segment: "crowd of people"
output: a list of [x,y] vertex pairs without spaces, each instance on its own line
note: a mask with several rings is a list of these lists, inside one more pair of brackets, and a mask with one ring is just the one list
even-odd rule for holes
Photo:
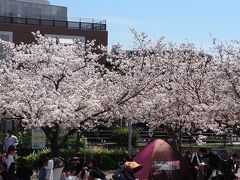
[[[82,163],[77,165],[71,166],[70,161],[69,164],[58,158],[54,158],[50,153],[40,157],[36,163],[38,170],[38,180],[54,180],[54,168],[61,167],[61,173],[59,177],[60,180],[67,180],[71,177],[75,177],[79,180],[102,180],[106,179],[106,175],[98,168],[96,161],[92,160],[87,163],[83,164]],[[32,170],[28,166],[27,161],[24,159],[18,158],[17,167],[15,159],[16,160],[18,140],[16,136],[14,136],[11,130],[7,130],[7,136],[4,140],[3,149],[3,154],[1,155],[0,180],[30,180],[33,174]],[[123,174],[126,174],[127,179],[134,179],[133,173],[128,170],[132,164],[125,163],[123,170]]]
[[186,152],[184,157],[190,169],[192,169],[193,175],[193,179],[197,180],[204,179],[202,180],[215,179],[223,179],[228,180],[237,179],[236,172],[237,174],[238,169],[238,165],[237,161],[239,158],[238,154],[233,154],[230,158],[224,159],[220,156],[217,152],[211,151],[208,152],[205,148],[200,148],[197,152],[193,152],[187,151]]
[[[54,168],[59,167],[60,171],[59,180],[68,180],[70,176],[78,177],[76,179],[82,180],[105,179],[105,174],[97,167],[97,163],[93,160],[87,163],[86,163],[84,167],[82,163],[80,166],[76,166],[74,170],[69,164],[66,164],[63,159],[53,157],[50,152],[49,154],[46,154],[39,158],[36,164],[38,171],[38,180],[52,180],[56,179],[54,173]],[[6,138],[4,140],[3,148],[3,152],[0,159],[1,163],[0,164],[0,180],[31,180],[31,177],[33,174],[32,170],[28,166],[27,162],[24,158],[16,158],[18,141],[17,137],[13,135],[13,131],[9,130],[8,129]],[[16,160],[17,159],[17,163]]]
[[3,148],[3,152],[0,159],[1,159],[0,174],[0,180],[16,180],[14,179],[23,180],[30,180],[33,173],[28,166],[27,161],[24,159],[18,158],[18,164],[17,169],[15,165],[16,163],[15,161],[17,153],[16,147],[18,144],[18,140],[16,136],[14,136],[12,131],[8,129],[6,138],[4,140]]
[[[184,157],[193,175],[193,179],[196,180],[215,179],[213,178],[222,179],[235,179],[237,178],[236,174],[238,170],[238,166],[237,161],[240,157],[236,154],[232,154],[231,158],[223,159],[217,152],[211,151],[207,152],[207,150],[201,147],[198,151],[194,152],[186,151]],[[83,164],[86,160],[72,159],[75,160],[80,160],[74,165],[72,165],[71,161],[67,162],[60,158],[53,157],[50,153],[40,157],[36,163],[38,171],[38,180],[54,180],[54,169],[59,167],[60,171],[58,179],[63,180],[69,180],[70,177],[75,177],[80,180],[95,180],[99,179],[102,180],[107,179],[105,175],[98,167],[96,161],[92,160],[88,162]],[[7,136],[4,140],[3,149],[3,153],[0,159],[2,162],[0,166],[0,180],[30,180],[33,174],[32,170],[28,166],[26,159],[17,158],[17,167],[15,162],[17,153],[16,148],[18,141],[17,137],[13,135],[12,131],[8,130],[7,132]],[[141,169],[142,165],[136,164],[136,162],[125,162],[116,172],[113,177],[113,179],[128,179],[132,180],[136,178],[134,178],[134,174],[137,170]]]

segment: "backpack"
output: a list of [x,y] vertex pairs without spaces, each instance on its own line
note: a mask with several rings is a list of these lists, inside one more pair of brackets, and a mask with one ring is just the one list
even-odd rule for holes
[[124,168],[122,165],[122,167],[115,171],[114,175],[112,176],[113,180],[134,180],[135,178],[132,173],[128,172],[126,172],[125,173]]
[[129,179],[125,177],[127,176],[125,176],[122,168],[119,168],[119,169],[115,171],[115,172],[112,176],[113,180],[127,180]]
[[90,175],[94,178],[106,179],[106,175],[98,168],[94,168],[94,169],[90,171]]

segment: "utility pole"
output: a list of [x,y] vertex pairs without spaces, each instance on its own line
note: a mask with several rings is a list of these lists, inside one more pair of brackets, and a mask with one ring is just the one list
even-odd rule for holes
[[132,156],[132,120],[130,119],[128,119],[128,155],[130,159]]

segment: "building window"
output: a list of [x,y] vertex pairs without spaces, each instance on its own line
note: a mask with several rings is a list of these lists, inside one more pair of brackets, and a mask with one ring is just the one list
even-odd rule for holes
[[[13,33],[12,32],[0,31],[0,40],[2,40],[12,42],[13,38]],[[0,60],[6,57],[5,56],[3,53],[3,48],[1,44],[0,45]]]
[[76,40],[77,40],[83,43],[85,43],[85,37],[83,36],[78,36],[62,35],[46,34],[45,33],[45,37],[51,38],[59,41],[59,43],[64,44],[73,44],[75,39]]
[[13,40],[13,33],[11,32],[4,31],[0,31],[0,39],[6,41],[12,42]]

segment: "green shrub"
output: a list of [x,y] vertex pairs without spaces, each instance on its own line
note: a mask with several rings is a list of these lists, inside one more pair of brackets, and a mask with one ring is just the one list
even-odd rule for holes
[[106,170],[115,169],[116,169],[119,161],[124,161],[122,160],[127,159],[128,155],[126,151],[122,150],[118,150],[116,149],[114,150],[103,150],[99,151],[83,150],[80,151],[79,154],[80,155],[84,157],[85,157],[87,162],[91,160],[95,160],[97,163],[100,169]]
[[[87,144],[86,140],[87,139],[83,137],[85,136],[80,135],[78,138],[76,132],[75,134],[68,136],[68,138],[66,142],[65,143],[65,147],[67,147],[69,149],[73,149],[77,150],[81,148],[85,148]],[[76,142],[77,138],[79,141],[79,147],[76,146],[77,143]],[[60,136],[60,140],[62,137],[63,136]]]
[[43,159],[43,157],[45,157],[49,152],[50,154],[50,150],[48,149],[43,149],[45,150],[41,150],[37,152],[35,151],[29,155],[24,157],[22,157],[22,158],[27,160],[28,164],[28,165],[32,170],[37,168],[37,162],[39,159]]
[[[128,128],[116,128],[112,130],[112,133],[111,140],[117,144],[117,145],[122,146],[127,146],[128,142]],[[137,142],[137,140],[139,137],[139,133],[135,130],[133,130],[132,133],[132,145],[135,146]]]
[[0,146],[2,147],[0,147],[2,151],[3,147],[2,149],[4,141],[4,140],[7,135],[6,132],[4,132],[0,131]]
[[31,142],[32,144],[31,139],[31,130],[27,130],[29,131],[23,131],[17,132],[17,133],[16,135],[19,141],[19,146],[27,148],[31,148]]
[[[118,162],[122,161],[125,159],[127,159],[128,155],[126,151],[121,149],[109,150],[94,151],[86,149],[82,149],[76,154],[85,158],[87,163],[88,162],[91,160],[95,160],[96,161],[99,168],[103,170],[117,169]],[[45,149],[37,152],[34,152],[28,156],[22,158],[27,159],[29,167],[32,169],[36,169],[37,167],[37,160],[42,158],[51,151],[49,149]],[[67,159],[76,155],[75,151],[73,150],[60,149],[60,154],[64,159],[68,160]]]
[[[32,139],[31,130],[27,130],[29,131],[21,131],[16,133],[16,135],[19,141],[18,149],[21,156],[26,156],[26,155],[31,153],[32,151]],[[70,151],[74,149],[76,151],[81,148],[85,148],[87,143],[85,138],[81,135],[80,134],[79,141],[79,145],[77,148],[76,143],[77,145],[76,140],[77,139],[79,138],[77,136],[75,132],[75,134],[68,136],[67,140],[65,142],[64,147],[65,149],[69,149]],[[47,147],[50,147],[50,143],[47,138],[46,146],[47,144]],[[6,134],[5,132],[3,135],[3,139],[6,135]],[[60,141],[62,137],[63,139],[63,135],[60,135]],[[28,150],[25,154],[24,150],[25,151]],[[0,136],[1,138],[1,134],[0,132]]]
[[128,159],[128,155],[126,151],[120,150],[112,150],[114,151],[102,152],[98,154],[101,164],[99,165],[104,169],[116,169],[118,166],[118,162],[120,162],[124,160]]
[[77,154],[75,149],[71,149],[65,148],[64,149],[60,149],[60,156],[65,159],[67,159],[67,158],[75,156]]

